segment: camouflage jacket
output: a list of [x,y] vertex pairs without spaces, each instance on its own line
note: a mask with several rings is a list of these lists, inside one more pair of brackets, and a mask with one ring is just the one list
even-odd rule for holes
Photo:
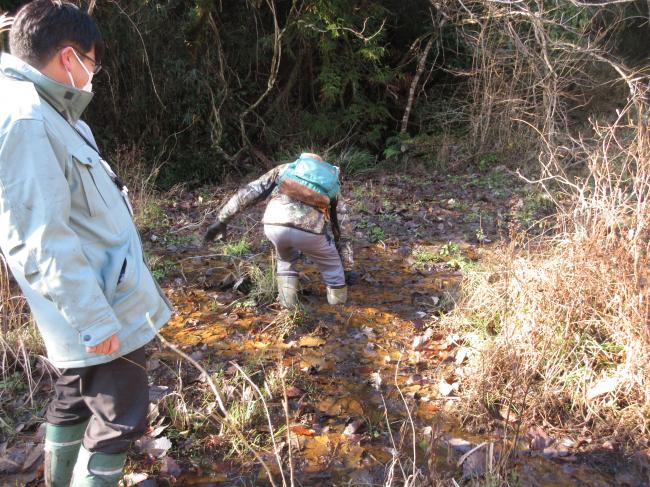
[[[227,224],[239,213],[248,209],[271,195],[264,214],[263,223],[270,225],[288,226],[312,233],[319,234],[325,234],[331,224],[329,216],[316,208],[291,198],[278,191],[278,180],[287,164],[283,164],[275,167],[259,178],[242,187],[221,209],[218,216],[218,220]],[[338,241],[338,246],[345,268],[350,269],[353,264],[353,255],[351,243],[352,231],[347,206],[340,196],[331,203],[330,211],[331,219],[338,222],[340,237]]]

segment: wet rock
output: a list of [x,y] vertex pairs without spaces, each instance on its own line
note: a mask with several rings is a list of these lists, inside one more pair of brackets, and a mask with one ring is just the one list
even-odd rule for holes
[[406,246],[405,246],[397,249],[395,252],[398,256],[405,257],[407,257],[411,255],[412,250],[410,247]]
[[[649,484],[638,478],[630,472],[617,472],[615,476],[615,480],[617,485],[621,487],[643,487]],[[650,481],[650,479],[647,480]]]
[[167,456],[162,460],[160,468],[160,472],[164,475],[166,475],[174,477],[178,477],[181,473],[181,469],[177,462],[171,457]]
[[554,446],[556,447],[551,446],[543,449],[542,453],[545,458],[551,459],[556,458],[565,457],[569,456],[569,450],[565,447],[561,445]]
[[360,486],[365,486],[370,487],[376,485],[373,476],[369,470],[355,470],[351,476],[350,481],[350,485]]
[[459,454],[464,454],[470,451],[474,446],[474,444],[464,439],[460,438],[448,438],[445,443],[450,448],[455,452]]
[[537,426],[533,426],[527,431],[526,436],[530,442],[530,446],[531,450],[538,451],[542,451],[553,444],[554,439],[549,436],[541,427]]
[[24,462],[27,457],[26,445],[17,445],[7,450],[0,458],[0,473],[5,474],[15,474],[21,471]]
[[468,456],[462,464],[463,474],[463,480],[465,481],[482,477],[486,471],[486,451],[484,447],[475,451]]
[[613,451],[617,449],[617,445],[616,443],[609,440],[606,440],[602,445],[602,447],[604,450]]
[[205,355],[205,353],[204,352],[200,350],[197,350],[193,352],[188,356],[196,361],[199,361],[203,359]]
[[635,453],[632,458],[635,468],[641,473],[647,476],[650,485],[650,449],[646,449]]
[[157,385],[149,386],[149,401],[156,403],[160,401],[165,397],[171,393],[168,386]]

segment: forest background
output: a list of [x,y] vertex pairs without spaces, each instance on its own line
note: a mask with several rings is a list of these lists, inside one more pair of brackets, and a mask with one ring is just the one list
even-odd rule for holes
[[[628,453],[647,449],[650,417],[649,277],[650,187],[648,86],[650,59],[649,4],[643,0],[588,2],[577,0],[498,1],[404,0],[359,1],[331,0],[250,0],[233,2],[213,0],[83,1],[98,21],[107,44],[103,73],[87,115],[104,152],[128,179],[142,181],[142,188],[168,189],[180,183],[187,187],[238,181],[264,171],[306,149],[317,150],[341,166],[347,177],[362,179],[376,173],[489,174],[497,167],[537,188],[553,211],[540,233],[535,225],[505,230],[498,255],[464,277],[463,296],[438,326],[472,335],[471,371],[461,390],[474,414],[506,407],[514,416],[576,430],[587,427],[592,433],[613,438]],[[14,11],[21,1],[1,0],[0,11]]]

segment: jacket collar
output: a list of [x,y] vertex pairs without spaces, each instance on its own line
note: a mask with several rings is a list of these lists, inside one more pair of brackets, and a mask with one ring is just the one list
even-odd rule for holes
[[36,69],[20,59],[7,53],[0,54],[0,72],[4,75],[11,78],[23,80],[33,83],[39,95],[46,99],[49,102],[71,122],[76,123],[79,119],[93,97],[93,93],[87,92],[58,82],[46,76]]

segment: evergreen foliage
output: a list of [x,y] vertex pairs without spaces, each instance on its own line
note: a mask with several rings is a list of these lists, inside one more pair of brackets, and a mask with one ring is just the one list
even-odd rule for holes
[[[95,83],[96,96],[86,115],[105,154],[132,153],[142,154],[162,185],[215,181],[269,168],[285,154],[290,160],[302,149],[330,152],[329,159],[354,152],[366,155],[349,167],[351,173],[367,170],[358,162],[365,160],[371,166],[380,160],[396,161],[412,140],[452,130],[468,132],[477,152],[486,149],[484,141],[499,140],[481,128],[492,125],[477,97],[484,85],[472,84],[472,74],[483,47],[468,41],[483,27],[474,20],[487,12],[481,1],[466,3],[471,12],[452,1],[439,4],[426,0],[247,0],[243,1],[201,0],[109,0],[100,2],[75,0],[82,7],[91,9],[107,42],[104,70]],[[555,0],[543,3],[547,19],[561,20],[567,28],[550,32],[560,40],[574,41],[595,36],[599,23],[607,24],[608,14]],[[520,49],[504,31],[489,33],[490,46],[482,55],[492,51],[508,61],[506,53]],[[25,0],[1,0],[0,11],[14,12]],[[513,57],[512,66],[502,63],[503,77],[519,69],[520,62]],[[400,127],[409,100],[415,101],[404,130]],[[431,53],[424,57],[418,83],[419,62],[429,41],[433,41]],[[538,73],[530,71],[531,79],[521,85],[525,91],[535,84]],[[534,28],[523,20],[515,29],[528,30]],[[526,92],[519,99],[537,103]]]

